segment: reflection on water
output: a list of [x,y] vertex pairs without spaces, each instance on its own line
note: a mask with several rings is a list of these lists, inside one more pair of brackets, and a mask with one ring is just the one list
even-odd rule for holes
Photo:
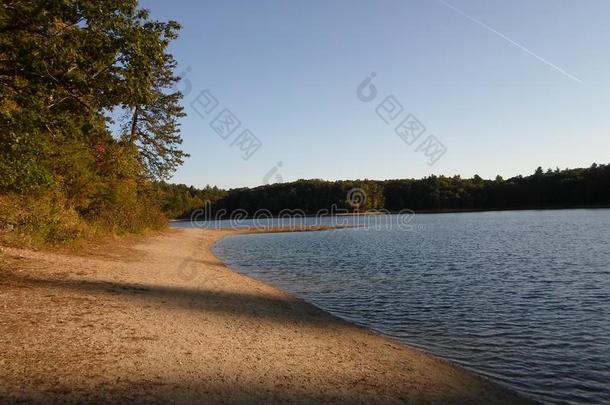
[[[559,210],[417,215],[410,229],[395,226],[316,232],[232,236],[216,245],[216,254],[235,269],[291,292],[345,319],[370,327],[441,356],[545,401],[560,403],[610,403],[610,210]],[[390,216],[384,221],[397,221]]]

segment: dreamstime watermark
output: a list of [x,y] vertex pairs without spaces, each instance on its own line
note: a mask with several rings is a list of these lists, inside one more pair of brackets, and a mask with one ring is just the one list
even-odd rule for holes
[[[314,215],[308,215],[303,209],[284,209],[274,215],[270,210],[260,209],[250,213],[244,209],[239,209],[228,212],[225,208],[214,211],[211,203],[207,200],[203,207],[193,212],[190,217],[191,227],[210,229],[229,229],[240,230],[249,229],[273,231],[277,230],[286,231],[326,231],[320,233],[320,238],[336,246],[346,243],[353,245],[364,242],[368,238],[349,233],[350,229],[415,231],[422,227],[415,224],[415,214],[412,210],[404,209],[396,213],[383,209],[368,210],[354,213],[350,209],[341,207],[337,204],[332,204],[329,209],[318,210]],[[181,280],[189,282],[209,282],[211,276],[206,272],[200,272],[200,264],[196,258],[198,253],[194,251],[193,258],[184,259],[177,268],[177,275]],[[346,192],[345,205],[357,210],[361,210],[367,202],[367,195],[364,189],[358,188],[352,188]]]
[[347,194],[347,203],[354,208],[358,210],[365,205],[366,201],[366,193],[363,189],[359,188],[354,188],[349,190]]
[[274,166],[263,176],[262,180],[262,184],[264,185],[268,185],[272,183],[282,183],[283,181],[283,177],[280,171],[283,166],[283,162],[279,161],[281,162],[277,162],[275,166]]
[[[401,138],[407,145],[412,146],[426,133],[426,128],[422,122],[412,113],[402,114],[405,110],[403,104],[398,101],[394,95],[388,95],[375,107],[375,112],[384,123],[389,126],[393,126],[395,134]],[[421,142],[416,145],[415,152],[422,152],[428,159],[428,165],[432,166],[439,161],[448,149],[442,144],[438,138],[430,134]],[[373,72],[362,81],[357,88],[356,93],[359,100],[365,103],[369,103],[377,99],[378,91],[376,87],[372,82],[377,74]]]
[[177,269],[177,274],[179,278],[185,281],[193,281],[198,277],[199,273],[198,263],[195,259],[185,258],[179,265]]
[[[262,229],[279,228],[283,230],[305,230],[309,229],[326,230],[334,230],[348,228],[363,228],[381,230],[399,229],[411,231],[415,229],[414,224],[415,213],[411,209],[406,209],[393,213],[385,209],[373,209],[360,212],[353,212],[336,204],[332,204],[328,209],[320,209],[314,214],[307,214],[303,209],[283,209],[274,215],[269,209],[259,209],[251,213],[244,209],[237,209],[229,212],[225,209],[214,210],[212,205],[208,200],[203,207],[194,211],[190,217],[191,226],[196,228],[217,229],[242,229],[247,228]],[[347,191],[346,204],[355,209],[361,209],[366,202],[367,198],[366,192],[358,187]]]
[[[193,97],[189,97],[193,91],[193,84],[189,76],[193,69],[189,66],[179,75],[180,79],[174,86],[174,91],[181,91],[185,99],[188,99],[188,104],[197,115],[204,120],[209,122],[209,126],[219,138],[230,143],[230,147],[236,147],[242,154],[242,160],[247,161],[255,155],[263,146],[263,142],[249,129],[245,128],[242,124],[242,120],[228,108],[226,106],[222,106],[219,100],[211,90],[207,88],[201,91]],[[266,185],[272,183],[283,182],[283,177],[279,171],[284,163],[279,162],[262,176],[262,184]]]

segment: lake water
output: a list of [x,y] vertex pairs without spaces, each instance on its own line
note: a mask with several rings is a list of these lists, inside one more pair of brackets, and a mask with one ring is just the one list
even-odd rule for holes
[[[537,399],[552,403],[610,403],[610,210],[519,211],[421,215],[411,218],[409,226],[395,226],[400,218],[386,215],[369,228],[314,232],[230,236],[216,245],[215,253],[234,269],[290,292],[342,318],[371,328],[461,365]],[[390,226],[378,226],[380,221]]]

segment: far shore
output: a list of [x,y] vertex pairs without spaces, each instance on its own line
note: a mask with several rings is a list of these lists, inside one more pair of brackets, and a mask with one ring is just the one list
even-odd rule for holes
[[[492,208],[470,209],[448,209],[426,210],[413,210],[412,214],[440,214],[461,213],[494,212],[517,211],[546,211],[567,210],[590,209],[610,209],[610,205],[584,205],[580,206],[552,206],[542,207],[530,206],[510,208]],[[329,217],[358,216],[381,215],[396,215],[402,213],[399,211],[379,211],[374,210],[367,212],[342,213],[333,215],[323,215],[319,216],[315,214],[307,214],[302,217],[304,218]],[[189,222],[193,220],[188,217],[170,219],[171,223],[180,222]],[[213,222],[227,220],[231,220],[231,217],[215,219],[199,222]],[[283,219],[279,216],[259,218],[259,220],[268,219]],[[239,220],[251,220],[255,217],[247,217],[245,218],[239,218]]]
[[[227,268],[210,250],[215,243],[226,236],[262,230],[173,229],[163,234],[127,243],[111,242],[102,249],[71,254],[4,248],[0,276],[2,303],[0,315],[0,403],[41,403],[248,403],[523,404],[533,402],[488,380],[410,347],[339,319],[289,294]],[[263,231],[282,232],[286,229],[274,228]]]

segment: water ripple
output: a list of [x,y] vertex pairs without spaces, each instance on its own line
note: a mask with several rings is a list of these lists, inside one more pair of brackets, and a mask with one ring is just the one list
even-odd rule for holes
[[415,230],[387,229],[353,229],[330,232],[250,235],[230,237],[217,245],[216,253],[234,268],[291,292],[345,319],[374,329],[461,365],[548,403],[575,404],[610,404],[610,210],[570,210],[428,215],[417,215]]

